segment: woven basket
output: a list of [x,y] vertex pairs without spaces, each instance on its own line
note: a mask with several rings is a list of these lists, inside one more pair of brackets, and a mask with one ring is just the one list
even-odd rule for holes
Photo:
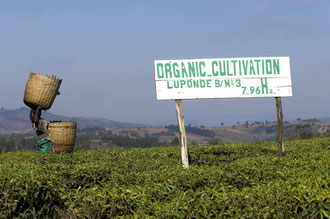
[[76,122],[72,122],[68,121],[64,122],[63,121],[61,122],[50,122],[48,125],[48,131],[50,139],[51,143],[52,141],[53,152],[72,152],[74,147],[76,136],[76,130],[77,126]]
[[27,106],[31,108],[35,108],[40,105],[44,105],[42,109],[47,110],[51,107],[53,103],[59,89],[62,80],[54,76],[43,76],[39,74],[33,73],[31,72],[28,79],[26,83],[24,97],[24,102]]

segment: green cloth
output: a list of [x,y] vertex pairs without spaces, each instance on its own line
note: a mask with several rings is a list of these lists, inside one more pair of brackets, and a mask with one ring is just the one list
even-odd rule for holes
[[44,138],[38,141],[37,142],[37,153],[41,153],[48,152],[52,151],[52,145],[50,141],[48,139]]

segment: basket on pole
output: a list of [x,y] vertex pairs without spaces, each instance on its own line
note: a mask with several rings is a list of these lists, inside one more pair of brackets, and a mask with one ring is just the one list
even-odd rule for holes
[[52,105],[58,92],[62,80],[53,75],[51,76],[45,76],[31,72],[25,86],[24,100],[23,100],[26,105],[31,108],[35,108],[40,105],[44,106],[43,107],[42,110],[48,110]]
[[50,122],[48,126],[48,131],[50,139],[52,143],[53,152],[73,152],[74,144],[75,146],[76,132],[77,126],[76,122],[67,121],[64,121],[60,122]]

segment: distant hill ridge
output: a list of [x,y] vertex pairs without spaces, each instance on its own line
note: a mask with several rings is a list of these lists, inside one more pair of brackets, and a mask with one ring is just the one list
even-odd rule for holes
[[[77,122],[79,128],[94,127],[101,127],[115,129],[125,129],[139,127],[151,127],[148,125],[142,124],[128,123],[124,123],[110,120],[102,118],[76,117],[70,117],[58,115],[51,113],[47,111],[43,111],[42,115],[46,120],[50,121],[54,120],[67,121],[73,121]],[[31,123],[29,119],[29,115],[30,109],[28,108],[22,107],[18,109],[10,110],[6,109],[2,107],[0,110],[0,131],[26,130],[31,129]]]
[[330,117],[321,117],[323,118],[318,118],[318,120],[324,123],[330,123]]

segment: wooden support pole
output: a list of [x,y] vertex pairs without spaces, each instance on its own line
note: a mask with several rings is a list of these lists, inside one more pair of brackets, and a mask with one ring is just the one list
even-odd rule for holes
[[278,130],[278,141],[279,157],[285,156],[284,155],[284,145],[283,128],[283,119],[282,104],[281,97],[275,97],[276,101],[277,116]]
[[188,154],[187,145],[187,141],[184,122],[184,117],[182,105],[182,101],[181,99],[177,99],[176,101],[175,99],[176,105],[176,111],[178,122],[179,131],[180,137],[181,150],[182,164],[184,168],[188,168],[189,166]]

